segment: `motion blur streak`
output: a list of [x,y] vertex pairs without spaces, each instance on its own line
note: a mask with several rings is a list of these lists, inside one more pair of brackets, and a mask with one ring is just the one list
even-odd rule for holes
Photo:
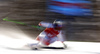
[[[0,24],[0,45],[5,46],[10,46],[12,47],[15,46],[13,47],[17,46],[15,47],[19,46],[17,45],[22,46],[23,43],[24,43],[24,44],[28,42],[29,43],[30,42],[34,42],[33,39],[32,39],[20,29],[14,24],[10,23],[11,24]],[[22,39],[24,42],[20,42]]]

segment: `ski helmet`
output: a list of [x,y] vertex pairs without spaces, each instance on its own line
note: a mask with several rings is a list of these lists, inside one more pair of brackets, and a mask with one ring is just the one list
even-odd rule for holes
[[64,21],[60,20],[55,20],[53,23],[54,27],[57,28],[62,28],[64,23]]

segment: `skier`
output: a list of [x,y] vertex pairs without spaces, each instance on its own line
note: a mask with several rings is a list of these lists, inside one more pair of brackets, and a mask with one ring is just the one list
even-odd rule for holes
[[39,23],[39,26],[46,27],[46,29],[42,32],[38,35],[40,36],[37,36],[36,40],[39,41],[37,44],[30,44],[31,47],[35,45],[38,46],[49,46],[50,44],[55,42],[56,41],[61,41],[61,42],[64,46],[65,49],[66,47],[67,46],[63,43],[64,41],[63,37],[64,35],[62,30],[64,23],[64,22],[60,20],[56,20],[52,23],[42,22]]

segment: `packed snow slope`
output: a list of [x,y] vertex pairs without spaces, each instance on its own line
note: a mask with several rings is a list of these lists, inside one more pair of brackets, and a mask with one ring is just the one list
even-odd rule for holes
[[[71,41],[67,41],[63,42],[67,45],[67,49],[47,49],[33,50],[19,50],[9,49],[5,47],[17,48],[20,48],[24,46],[25,44],[30,43],[35,43],[36,41],[31,39],[27,37],[26,38],[24,37],[19,39],[15,39],[10,37],[3,34],[0,34],[0,54],[47,54],[45,53],[50,54],[100,54],[100,42],[81,42]],[[63,46],[60,42],[56,42],[50,45],[53,46],[58,47]]]

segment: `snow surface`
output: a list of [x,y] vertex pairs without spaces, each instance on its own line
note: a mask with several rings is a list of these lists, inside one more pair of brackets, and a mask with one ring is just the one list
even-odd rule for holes
[[[55,49],[48,49],[34,50],[15,50],[6,48],[6,47],[19,48],[28,43],[35,43],[36,41],[35,40],[27,39],[16,39],[8,37],[4,35],[0,34],[0,54],[100,54],[100,42],[80,42],[70,41],[66,41],[64,42],[67,46],[69,48],[65,49],[57,49],[59,50]],[[50,46],[58,46],[58,47],[63,45],[59,42],[55,42],[55,43]]]

